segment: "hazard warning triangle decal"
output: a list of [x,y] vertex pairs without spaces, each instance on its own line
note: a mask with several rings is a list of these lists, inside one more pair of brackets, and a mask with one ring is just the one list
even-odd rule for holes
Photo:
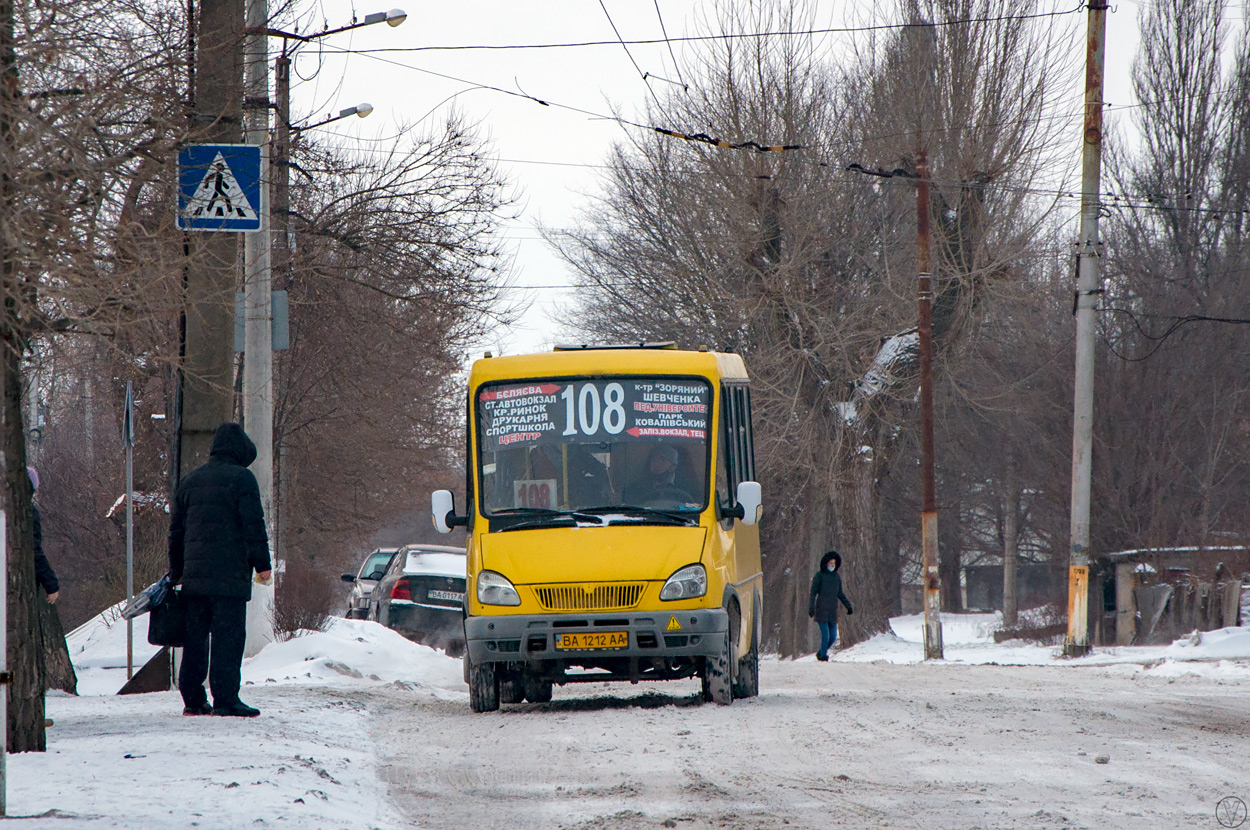
[[668,624],[665,629],[665,631],[677,631],[682,630],[682,627],[675,616],[676,615],[672,615]]
[[255,221],[259,215],[247,198],[222,154],[218,152],[213,162],[209,165],[201,182],[185,205],[183,216],[188,219],[214,219]]

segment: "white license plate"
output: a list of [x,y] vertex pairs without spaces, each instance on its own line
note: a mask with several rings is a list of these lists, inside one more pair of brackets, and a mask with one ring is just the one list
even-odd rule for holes
[[438,590],[429,590],[427,593],[428,598],[449,601],[462,602],[464,598],[464,593]]

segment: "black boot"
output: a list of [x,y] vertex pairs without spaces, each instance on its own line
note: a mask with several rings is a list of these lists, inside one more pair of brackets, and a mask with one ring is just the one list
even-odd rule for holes
[[247,717],[255,717],[260,714],[260,710],[249,706],[237,700],[234,704],[226,706],[214,706],[211,713],[216,716]]

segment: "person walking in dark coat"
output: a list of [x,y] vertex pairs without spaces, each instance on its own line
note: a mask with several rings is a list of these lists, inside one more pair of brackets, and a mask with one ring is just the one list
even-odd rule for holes
[[[171,583],[182,585],[186,626],[179,682],[186,715],[257,716],[260,711],[239,701],[240,675],[246,635],[246,604],[250,600],[253,570],[262,582],[269,580],[271,569],[267,534],[257,480],[247,468],[256,458],[256,447],[238,423],[226,422],[217,429],[208,461],[181,480],[174,497],[168,545]],[[206,676],[212,689],[213,705],[209,707],[204,687]]]
[[[40,514],[32,500],[31,507],[31,514],[33,529],[33,543],[36,578],[38,583],[44,590],[47,596],[47,601],[51,604],[55,604],[59,596],[59,582],[54,571],[43,550],[42,537],[42,523]],[[37,491],[39,486],[39,476],[34,467],[27,467],[28,475],[31,481],[33,490]]]
[[810,588],[809,614],[818,624],[821,634],[821,646],[816,656],[818,661],[828,661],[828,651],[837,638],[838,602],[845,606],[848,615],[853,614],[853,608],[843,591],[841,576],[838,573],[842,560],[838,551],[830,551],[822,557],[819,570],[814,577]]

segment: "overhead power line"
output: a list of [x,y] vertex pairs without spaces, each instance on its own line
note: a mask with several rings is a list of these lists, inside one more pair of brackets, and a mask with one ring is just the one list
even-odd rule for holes
[[497,51],[659,45],[663,44],[742,40],[748,39],[863,33],[882,31],[898,31],[916,28],[922,29],[1064,17],[1083,11],[1087,6],[1083,2],[1070,9],[1036,13],[913,23],[893,23],[863,26],[834,27],[738,33],[729,33],[629,40],[620,39],[612,41],[606,40],[517,44],[481,44],[437,45],[410,47],[388,47],[366,50],[358,50],[358,54],[397,52],[470,51],[476,50]]
[[478,83],[444,73],[426,69],[368,53],[359,53],[369,58],[402,68],[460,83],[472,88],[484,89],[534,102],[542,106],[566,110],[600,120],[613,121],[622,125],[656,132],[663,135],[697,143],[702,143],[726,149],[749,149],[758,152],[775,152],[802,149],[801,145],[776,145],[748,140],[740,142],[732,142],[703,133],[691,133],[644,124],[618,116],[602,114],[574,106],[546,100],[520,90],[509,90],[488,84]]
[[1107,307],[1103,311],[1127,315],[1132,322],[1138,333],[1155,344],[1146,354],[1138,357],[1132,357],[1121,353],[1104,333],[1103,340],[1116,357],[1126,362],[1141,362],[1147,360],[1159,351],[1167,340],[1183,327],[1192,323],[1203,322],[1242,325],[1250,324],[1250,319],[1242,318],[1217,317],[1202,315],[1169,316],[1163,315],[1148,315],[1153,317],[1173,320],[1171,324],[1160,334],[1152,334],[1145,329],[1138,314],[1128,309],[1113,307]]

